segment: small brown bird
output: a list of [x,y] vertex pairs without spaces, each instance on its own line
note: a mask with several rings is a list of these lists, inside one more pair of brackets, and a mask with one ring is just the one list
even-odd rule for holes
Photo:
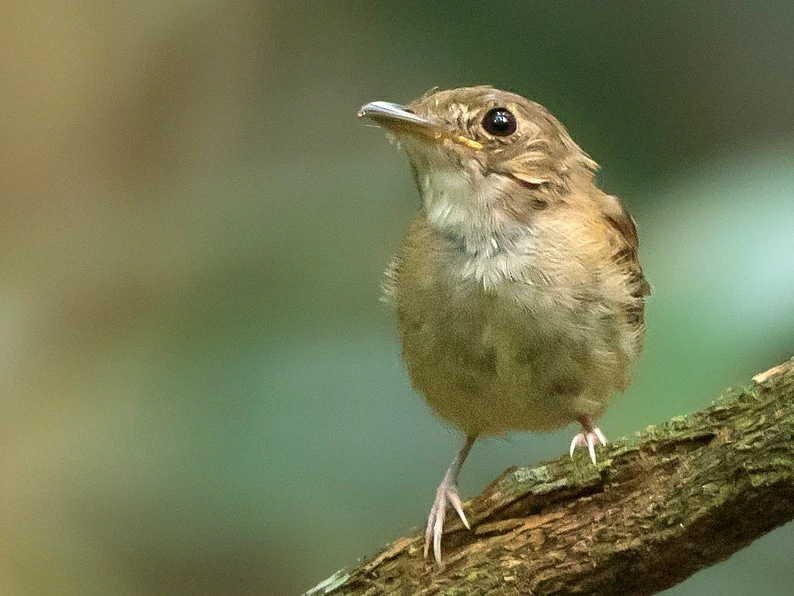
[[617,198],[600,191],[593,180],[597,164],[576,145],[560,122],[540,105],[515,94],[484,86],[429,92],[406,107],[386,102],[367,103],[358,113],[388,130],[405,150],[424,204],[386,272],[385,297],[396,304],[404,359],[413,384],[437,415],[464,430],[466,442],[441,481],[427,523],[424,552],[426,558],[432,541],[436,561],[441,565],[441,539],[447,506],[451,505],[469,528],[457,487],[458,475],[472,445],[480,437],[514,431],[549,431],[578,420],[583,430],[572,440],[570,453],[579,445],[586,446],[595,464],[595,443],[607,444],[605,436],[595,424],[613,393],[626,389],[630,366],[642,349],[644,302],[650,290],[638,261],[638,240],[634,223]]

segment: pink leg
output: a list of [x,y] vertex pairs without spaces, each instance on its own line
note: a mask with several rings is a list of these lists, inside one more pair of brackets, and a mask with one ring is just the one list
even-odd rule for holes
[[439,567],[443,567],[441,557],[441,540],[446,513],[447,504],[451,504],[459,516],[466,528],[470,529],[470,525],[464,514],[461,500],[458,494],[457,481],[462,466],[476,438],[467,436],[465,444],[447,471],[440,485],[437,490],[435,500],[429,515],[425,534],[424,557],[428,557],[430,544],[432,540],[435,559]]
[[570,456],[572,457],[577,446],[586,446],[592,463],[596,464],[595,444],[607,445],[607,439],[601,430],[597,427],[593,426],[592,422],[587,418],[580,418],[579,421],[583,428],[583,432],[578,433],[573,439],[570,446]]

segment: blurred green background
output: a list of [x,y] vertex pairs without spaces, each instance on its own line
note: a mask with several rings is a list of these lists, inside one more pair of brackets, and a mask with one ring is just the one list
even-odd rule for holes
[[[394,317],[378,300],[381,273],[419,202],[405,159],[354,116],[359,105],[374,99],[407,102],[430,88],[489,83],[544,103],[602,166],[601,187],[622,197],[639,224],[643,265],[655,291],[648,305],[646,348],[629,393],[616,399],[600,425],[612,439],[707,405],[718,393],[785,359],[794,348],[794,3],[678,2],[267,3],[251,1],[34,1],[0,7],[0,242],[2,246],[0,377],[4,405],[0,436],[0,595],[297,594],[423,521],[439,480],[459,445],[458,435],[435,419],[410,387],[400,360]],[[670,594],[791,594],[794,529],[790,524],[672,590]],[[553,434],[490,439],[476,446],[462,474],[462,494],[471,497],[508,465],[530,464],[565,453],[573,427]]]

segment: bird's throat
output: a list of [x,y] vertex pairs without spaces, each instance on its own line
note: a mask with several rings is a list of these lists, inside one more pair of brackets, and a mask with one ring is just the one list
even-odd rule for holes
[[527,226],[519,223],[499,208],[499,203],[491,193],[487,184],[474,182],[461,168],[434,169],[417,176],[427,218],[429,223],[452,242],[457,249],[473,256],[488,258],[513,249],[517,243],[522,243],[531,232]]

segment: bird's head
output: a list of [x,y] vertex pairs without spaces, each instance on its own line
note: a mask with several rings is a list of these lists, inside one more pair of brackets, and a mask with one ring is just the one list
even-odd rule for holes
[[522,218],[530,217],[533,211],[545,209],[573,184],[591,181],[597,165],[579,148],[559,121],[542,106],[515,94],[484,86],[432,91],[406,106],[385,102],[374,102],[361,107],[358,117],[367,117],[391,133],[408,154],[418,187],[430,217],[443,226],[474,212],[504,210]]

